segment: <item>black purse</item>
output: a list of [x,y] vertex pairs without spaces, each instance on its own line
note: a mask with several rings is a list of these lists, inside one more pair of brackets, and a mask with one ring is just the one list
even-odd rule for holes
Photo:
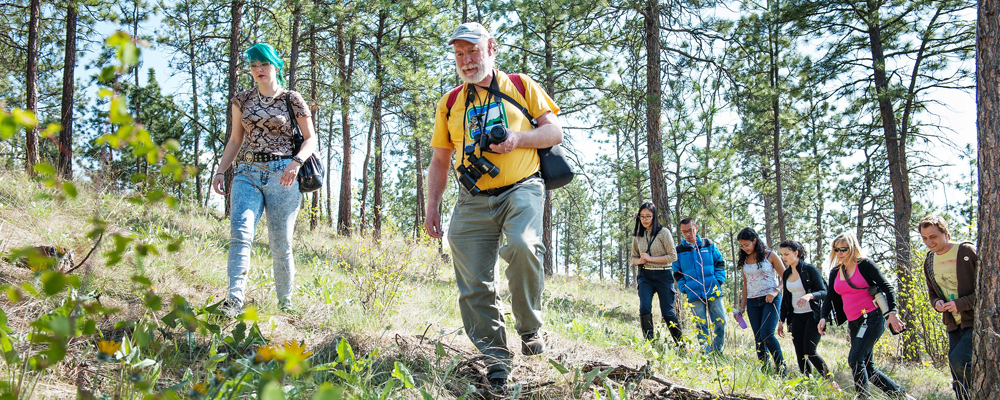
[[[301,166],[298,172],[297,178],[299,185],[299,189],[301,193],[310,193],[320,189],[323,184],[325,171],[321,162],[316,155],[317,151],[310,155]],[[304,139],[291,106],[289,93],[285,99],[286,104],[293,129],[291,141],[293,150],[293,154],[298,154],[304,141]]]
[[[563,187],[571,182],[575,178],[575,173],[572,169],[565,152],[560,144],[551,147],[537,150],[540,162],[540,172],[546,190],[552,190]],[[496,96],[515,105],[528,120],[533,127],[537,128],[537,120],[532,116],[527,108],[520,104],[513,98],[495,88],[491,85],[488,90]]]

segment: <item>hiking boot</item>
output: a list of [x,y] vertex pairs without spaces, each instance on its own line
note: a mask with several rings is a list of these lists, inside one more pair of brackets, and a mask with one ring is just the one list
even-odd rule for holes
[[281,300],[278,304],[279,310],[281,313],[297,315],[302,313],[292,302],[291,300]]
[[679,344],[682,338],[682,331],[680,327],[679,320],[675,317],[673,318],[665,318],[664,320],[667,326],[673,340],[675,344]]
[[640,324],[643,335],[646,340],[651,341],[654,339],[654,325],[652,319],[652,314],[648,315],[640,316]]
[[490,389],[489,388],[491,394],[497,397],[506,397],[509,393],[508,389],[507,378],[503,377],[498,378],[491,378],[487,381],[489,381]]
[[242,303],[232,298],[227,298],[218,309],[224,315],[230,318],[235,318],[239,316],[242,312],[243,308]]
[[545,349],[545,344],[541,335],[540,332],[535,332],[529,334],[521,335],[522,343],[521,351],[523,355],[531,356],[532,355],[538,355],[544,353]]

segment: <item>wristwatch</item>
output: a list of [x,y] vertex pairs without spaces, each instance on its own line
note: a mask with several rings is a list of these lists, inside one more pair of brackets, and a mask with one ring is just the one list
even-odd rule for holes
[[294,161],[298,162],[300,165],[300,166],[304,165],[304,160],[301,158],[297,156],[293,156],[290,158]]

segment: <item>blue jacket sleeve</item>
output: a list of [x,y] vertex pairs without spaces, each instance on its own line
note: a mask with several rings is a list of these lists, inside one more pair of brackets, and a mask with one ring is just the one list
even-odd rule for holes
[[725,263],[722,257],[721,253],[718,249],[717,246],[713,245],[712,248],[713,257],[715,258],[714,272],[714,276],[718,284],[721,285],[725,283],[726,279]]
[[673,276],[677,284],[678,289],[683,293],[687,293],[685,280],[683,272],[681,269],[681,265],[679,261],[679,255],[678,260],[673,262],[672,265]]

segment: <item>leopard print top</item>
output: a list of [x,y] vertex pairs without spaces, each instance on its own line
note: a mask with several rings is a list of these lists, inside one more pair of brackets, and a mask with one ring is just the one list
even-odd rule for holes
[[290,95],[291,104],[296,118],[310,115],[306,102],[298,92],[285,90],[283,94],[278,96],[272,104],[266,105],[260,102],[258,96],[257,87],[238,93],[232,100],[232,104],[239,108],[242,113],[241,122],[244,128],[244,137],[243,146],[236,159],[242,159],[244,153],[248,151],[281,155],[292,155],[291,137],[293,128],[289,119],[285,96]]

